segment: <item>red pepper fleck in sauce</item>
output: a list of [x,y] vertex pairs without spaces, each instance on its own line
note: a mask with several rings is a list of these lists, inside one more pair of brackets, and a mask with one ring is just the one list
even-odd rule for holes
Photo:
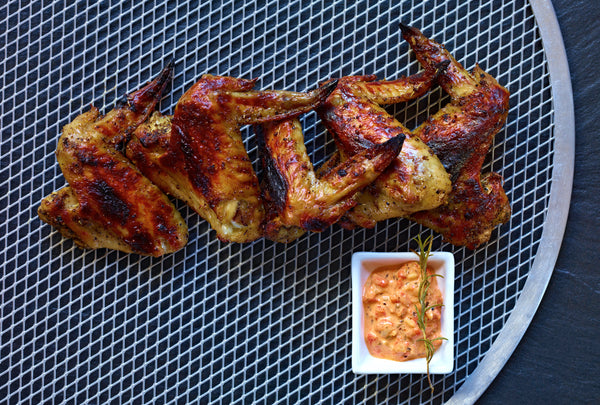
[[[363,294],[365,341],[370,353],[375,357],[398,361],[404,361],[427,356],[424,343],[418,340],[423,337],[417,322],[417,314],[415,306],[419,307],[418,291],[421,280],[421,270],[418,262],[410,262],[399,266],[384,266],[373,271],[365,283]],[[436,277],[432,277],[426,298],[426,306],[439,305],[427,311],[426,316],[426,333],[429,341],[441,336],[441,305],[443,301],[442,295],[437,285]],[[437,340],[432,342],[436,349],[441,345],[441,341]],[[428,274],[433,272],[428,268]]]

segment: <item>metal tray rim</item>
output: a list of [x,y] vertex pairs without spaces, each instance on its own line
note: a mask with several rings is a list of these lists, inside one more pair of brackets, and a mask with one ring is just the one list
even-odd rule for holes
[[556,263],[566,226],[571,197],[574,169],[575,141],[573,96],[567,57],[561,32],[555,12],[550,0],[529,0],[538,25],[548,64],[554,110],[555,155],[548,209],[540,242],[540,246],[520,296],[505,325],[486,355],[474,371],[446,404],[473,404],[491,384],[510,357],[524,335],[534,316],[545,292]]

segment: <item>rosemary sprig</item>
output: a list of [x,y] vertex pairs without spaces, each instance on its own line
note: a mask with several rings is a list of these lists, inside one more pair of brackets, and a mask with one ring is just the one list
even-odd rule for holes
[[417,316],[417,323],[424,338],[418,339],[424,343],[426,350],[427,376],[428,382],[433,395],[434,389],[430,375],[429,368],[430,362],[435,352],[435,348],[433,342],[439,340],[448,340],[443,337],[439,337],[432,339],[428,339],[426,333],[426,312],[430,309],[444,305],[439,304],[428,306],[426,300],[432,277],[442,277],[441,275],[435,274],[427,274],[427,266],[428,258],[433,255],[431,252],[433,239],[432,235],[428,236],[423,242],[420,235],[412,239],[417,242],[419,248],[418,252],[410,250],[418,256],[421,273],[421,277],[418,292],[418,305],[415,305]]

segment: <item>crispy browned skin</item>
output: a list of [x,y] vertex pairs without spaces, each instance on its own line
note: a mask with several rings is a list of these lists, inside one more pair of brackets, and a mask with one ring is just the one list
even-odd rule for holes
[[265,237],[278,242],[289,242],[297,238],[305,231],[319,232],[339,220],[344,213],[356,204],[355,194],[369,184],[386,168],[398,154],[405,137],[400,135],[387,141],[360,152],[348,159],[324,172],[322,176],[316,176],[306,150],[301,125],[298,119],[290,119],[282,121],[263,124],[262,136],[258,136],[265,177],[263,195],[267,209],[265,231]]
[[41,219],[55,227],[65,236],[73,239],[78,246],[85,248],[107,248],[146,255],[158,256],[178,250],[187,242],[187,228],[181,216],[166,196],[134,167],[117,149],[117,145],[127,140],[131,133],[152,112],[171,76],[171,71],[168,67],[156,79],[121,102],[102,118],[96,108],[82,114],[64,128],[57,147],[56,156],[62,171],[69,185],[44,198],[37,212]]
[[452,101],[413,132],[430,146],[452,176],[453,187],[446,204],[434,209],[412,214],[410,218],[442,234],[447,241],[455,245],[463,245],[472,249],[490,239],[492,228],[510,219],[510,205],[502,186],[502,177],[496,173],[480,174],[483,163],[495,136],[505,123],[509,106],[509,92],[477,65],[471,74],[464,69],[443,46],[425,37],[418,29],[402,26],[403,35],[415,53],[417,58],[426,69],[438,65],[441,61],[450,60],[450,65],[438,78],[438,82],[451,97]]
[[373,183],[357,196],[358,205],[346,214],[348,220],[341,223],[345,227],[361,226],[366,227],[373,227],[378,221],[407,215],[412,212],[433,208],[443,203],[451,188],[450,178],[439,160],[424,143],[387,112],[381,105],[403,102],[423,95],[432,85],[438,70],[434,67],[418,74],[392,81],[374,81],[376,76],[356,76],[340,78],[337,88],[317,110],[325,126],[333,135],[343,159],[399,135],[406,137],[400,153],[390,166]]
[[251,91],[256,81],[220,76],[205,75],[184,94],[175,108],[171,131],[155,130],[166,126],[164,117],[138,130],[128,146],[127,154],[143,173],[151,179],[164,191],[185,201],[200,215],[209,222],[220,240],[234,242],[249,242],[261,237],[264,212],[258,181],[242,141],[240,126],[246,124],[255,124],[292,117],[308,111],[324,99],[335,85],[306,93],[283,91]]

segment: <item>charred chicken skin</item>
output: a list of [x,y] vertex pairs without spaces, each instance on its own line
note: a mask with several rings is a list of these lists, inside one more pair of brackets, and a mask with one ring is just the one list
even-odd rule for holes
[[337,88],[317,110],[322,121],[334,138],[343,160],[373,146],[400,135],[406,138],[399,154],[389,167],[368,187],[356,197],[358,204],[346,214],[346,219],[340,223],[350,229],[356,225],[372,228],[379,221],[391,218],[405,216],[413,212],[433,208],[442,204],[451,190],[451,184],[448,174],[437,157],[432,153],[431,149],[386,111],[381,105],[399,103],[421,96],[429,90],[438,72],[438,68],[434,66],[419,74],[391,81],[375,81],[376,76],[352,76],[339,79]]
[[495,136],[505,124],[509,106],[509,92],[477,65],[471,74],[461,66],[443,46],[427,38],[417,29],[402,25],[402,32],[424,69],[430,69],[444,61],[451,62],[437,79],[442,88],[451,96],[451,102],[424,122],[413,133],[427,144],[440,159],[452,179],[452,190],[446,204],[436,208],[411,214],[410,218],[442,234],[446,240],[454,245],[463,245],[472,249],[489,240],[493,228],[510,218],[510,205],[502,186],[503,178],[494,172],[481,175],[481,168]]
[[381,144],[377,144],[324,171],[320,177],[316,175],[307,153],[300,121],[296,118],[264,124],[259,141],[264,175],[263,190],[266,212],[265,237],[278,242],[290,242],[307,231],[320,232],[330,225],[338,221],[345,212],[356,204],[355,196],[357,192],[373,181],[397,157],[405,137],[401,134]]
[[246,124],[258,124],[297,116],[312,109],[331,92],[336,83],[305,93],[282,91],[251,91],[256,81],[229,77],[205,75],[188,90],[177,103],[169,130],[168,117],[158,115],[137,130],[127,149],[127,154],[140,170],[164,191],[186,202],[202,217],[208,221],[220,240],[234,242],[250,242],[262,236],[262,226],[264,219],[264,210],[259,183],[242,141],[240,126]]
[[[94,107],[65,126],[56,151],[58,162],[69,185],[45,197],[38,210],[39,217],[84,248],[109,248],[156,257],[180,249],[187,241],[187,226],[163,191],[186,202],[212,226],[221,241],[248,242],[263,236],[279,242],[290,242],[307,231],[320,231],[337,221],[346,227],[372,227],[380,220],[404,216],[441,233],[448,242],[473,249],[488,240],[494,227],[509,220],[510,206],[502,185],[502,177],[496,173],[480,174],[486,153],[508,117],[509,92],[478,66],[470,74],[439,44],[427,38],[417,29],[401,25],[402,32],[424,69],[423,73],[391,81],[376,81],[375,76],[352,76],[326,82],[319,89],[306,93],[283,91],[253,91],[255,80],[205,75],[178,101],[173,117],[152,113],[170,77],[169,68],[148,85],[130,95],[103,117]],[[381,106],[407,101],[425,94],[436,80],[451,97],[451,102],[411,132]],[[334,138],[339,151],[316,172],[310,162],[297,116],[314,108]],[[265,176],[262,192],[242,140],[240,126],[248,124],[264,127],[258,139]]]
[[40,218],[56,228],[65,236],[73,239],[76,244],[83,248],[107,248],[146,255],[157,256],[176,251],[185,245],[188,237],[187,228],[182,217],[164,193],[148,179],[119,152],[119,146],[127,141],[133,130],[148,117],[159,100],[164,89],[170,80],[172,70],[168,67],[154,80],[143,88],[130,95],[105,116],[101,116],[96,108],[82,114],[64,128],[56,150],[57,160],[69,185],[44,198],[38,210]]

